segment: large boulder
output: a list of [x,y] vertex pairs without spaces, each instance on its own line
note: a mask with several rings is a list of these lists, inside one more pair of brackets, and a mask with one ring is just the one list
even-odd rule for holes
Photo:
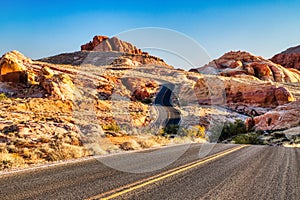
[[54,71],[47,67],[43,67],[40,72],[39,77],[40,82],[40,86],[45,89],[45,90],[51,98],[65,100],[73,100],[76,93],[76,90],[72,80],[69,75],[61,73],[55,73]]
[[27,65],[33,62],[18,51],[12,51],[10,52],[3,55],[0,61],[0,80],[3,82],[25,83],[27,83],[28,79],[26,63]]
[[292,69],[288,69],[278,64],[276,64],[271,61],[258,56],[253,55],[247,52],[238,51],[234,52],[228,52],[218,59],[216,59],[204,66],[199,68],[192,69],[191,71],[196,72],[207,74],[212,74],[225,76],[232,77],[240,77],[242,76],[250,78],[256,78],[264,81],[287,82],[300,82],[300,72],[296,70]]
[[154,80],[146,78],[123,78],[122,81],[122,83],[126,86],[129,91],[131,91],[131,100],[136,101],[142,101],[146,99],[152,98],[157,92],[159,88],[159,87],[158,83]]
[[270,59],[272,61],[275,63],[276,63],[288,68],[294,68],[298,70],[300,70],[300,44],[299,46],[293,47],[286,50],[278,54],[277,54]]

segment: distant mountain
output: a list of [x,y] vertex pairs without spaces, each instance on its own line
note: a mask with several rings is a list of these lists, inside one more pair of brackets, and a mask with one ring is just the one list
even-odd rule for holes
[[294,68],[298,70],[300,70],[300,45],[298,46],[289,48],[286,50],[278,54],[277,54],[270,59],[272,61],[285,67],[290,68]]

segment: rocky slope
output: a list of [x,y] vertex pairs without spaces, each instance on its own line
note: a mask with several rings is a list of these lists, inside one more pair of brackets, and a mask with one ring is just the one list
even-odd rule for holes
[[300,70],[300,44],[299,46],[293,47],[290,48],[278,54],[277,54],[270,59],[272,61],[275,63],[277,63],[287,68],[293,68],[299,70]]
[[[211,101],[222,103],[229,109],[248,116],[245,122],[248,130],[263,131],[271,131],[269,132],[280,131],[299,126],[297,110],[299,100],[299,91],[300,87],[299,78],[299,72],[297,69],[287,68],[275,63],[276,61],[272,59],[274,62],[246,52],[236,51],[238,52],[228,52],[218,59],[216,59],[202,67],[190,70],[191,72],[205,74],[212,74],[209,76],[215,76],[215,81],[210,81],[210,86],[205,78],[199,79],[197,83],[198,97],[200,104],[210,104]],[[261,143],[270,144],[287,144],[281,141],[291,141],[281,133],[275,132],[274,135],[268,135],[264,138],[268,140]],[[225,98],[216,98],[215,100],[211,94],[209,99],[206,90],[202,88],[212,88],[209,93],[220,93],[223,89]],[[291,48],[285,54],[291,53],[294,54],[298,52],[299,48]],[[221,88],[214,84],[221,80],[223,87]],[[279,139],[279,135],[284,138]],[[204,75],[206,78],[208,75]]]

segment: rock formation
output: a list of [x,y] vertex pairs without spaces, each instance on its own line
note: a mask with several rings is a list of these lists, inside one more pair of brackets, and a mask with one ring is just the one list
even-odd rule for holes
[[163,66],[169,68],[174,68],[165,63],[163,59],[147,54],[136,54],[120,52],[112,51],[108,52],[90,51],[78,51],[80,52],[65,53],[45,58],[39,59],[39,61],[44,62],[56,64],[61,64],[76,65],[76,66],[89,64],[96,66],[105,66],[110,65],[121,68],[126,67],[125,68],[138,66],[151,64],[152,65]]
[[1,60],[0,61],[0,81],[5,82],[23,83],[27,83],[28,79],[26,64],[30,64],[32,61],[28,58],[27,58],[22,54],[17,51],[12,51],[2,56]]
[[293,47],[286,50],[278,54],[277,54],[270,59],[272,61],[275,63],[279,64],[287,68],[294,68],[298,70],[300,70],[300,44],[299,46]]
[[250,125],[253,124],[255,130],[278,130],[291,128],[299,125],[300,121],[300,103],[299,101],[295,101],[288,104],[282,105],[262,115],[252,118],[248,118],[246,121],[246,125]]
[[45,90],[51,98],[65,100],[73,100],[75,93],[75,87],[72,80],[71,79],[67,74],[59,73],[54,73],[51,69],[47,67],[43,67],[39,75],[40,84]]
[[261,57],[253,55],[247,52],[236,51],[238,52],[228,52],[218,59],[214,60],[206,65],[202,67],[190,70],[190,71],[202,73],[207,74],[213,74],[232,77],[238,77],[242,76],[247,77],[252,79],[255,78],[266,81],[285,82],[300,82],[300,72],[292,69],[285,68],[278,64],[276,64],[271,61],[265,59]]
[[289,91],[289,90],[283,87],[279,87],[275,85],[270,82],[265,82],[258,80],[256,81],[239,78],[230,78],[218,76],[212,76],[208,77],[206,76],[199,79],[196,83],[194,87],[195,92],[197,96],[198,102],[201,104],[225,104],[229,103],[242,104],[259,107],[269,107],[273,108],[280,105],[294,101],[293,95]]
[[104,36],[94,36],[93,40],[88,43],[81,46],[81,50],[84,51],[97,51],[106,52],[111,51],[124,52],[136,54],[143,54],[142,50],[133,45],[132,44],[121,40],[116,37],[108,38],[110,37]]
[[152,98],[158,92],[159,86],[156,81],[148,79],[142,78],[124,78],[122,81],[125,86],[131,91],[131,100],[136,101],[141,101]]

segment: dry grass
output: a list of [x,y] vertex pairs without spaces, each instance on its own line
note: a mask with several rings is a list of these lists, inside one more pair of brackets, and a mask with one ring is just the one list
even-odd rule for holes
[[6,153],[0,153],[0,170],[1,170],[9,168],[18,168],[28,166],[25,163],[24,159],[20,156],[16,154]]

